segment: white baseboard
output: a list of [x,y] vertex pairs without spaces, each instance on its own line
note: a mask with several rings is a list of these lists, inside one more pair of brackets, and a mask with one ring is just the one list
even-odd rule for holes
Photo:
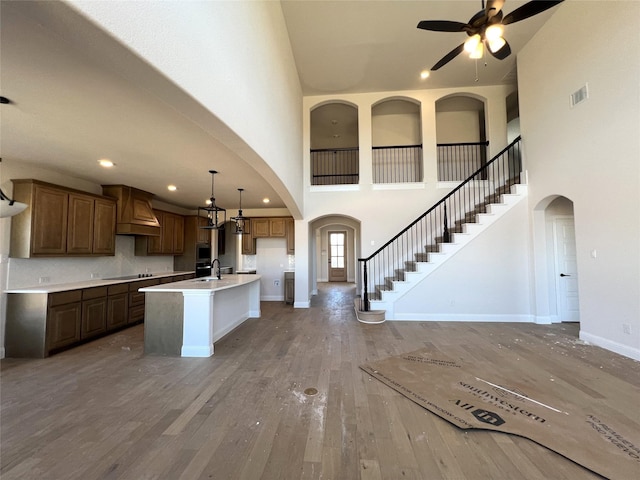
[[306,302],[294,302],[294,308],[310,308],[310,302],[308,301],[304,301]]
[[526,314],[448,314],[404,313],[395,315],[393,319],[387,318],[387,321],[431,321],[454,322],[488,322],[503,323],[507,322],[512,323],[534,323],[534,316]]
[[587,332],[581,331],[579,335],[579,338],[584,341],[621,355],[635,360],[640,362],[640,349],[635,348],[595,335],[591,334]]
[[536,324],[540,324],[547,325],[555,323],[560,323],[559,317],[556,315],[549,315],[545,316],[535,316],[535,322]]
[[265,295],[260,297],[260,301],[284,301],[284,295]]

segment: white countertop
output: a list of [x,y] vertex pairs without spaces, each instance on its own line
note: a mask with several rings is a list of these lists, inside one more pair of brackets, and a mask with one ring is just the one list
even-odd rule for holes
[[123,279],[113,279],[109,280],[103,279],[98,279],[60,284],[43,284],[33,287],[25,287],[6,290],[4,293],[43,293],[47,294],[94,287],[114,285],[116,284],[157,279],[168,277],[193,273],[188,271],[182,272],[170,272],[154,274],[150,277],[146,277]]
[[223,274],[219,281],[215,276],[197,278],[193,279],[147,287],[139,289],[140,292],[174,292],[197,291],[214,291],[227,289],[254,282],[259,281],[262,276],[255,274],[251,275],[239,274]]

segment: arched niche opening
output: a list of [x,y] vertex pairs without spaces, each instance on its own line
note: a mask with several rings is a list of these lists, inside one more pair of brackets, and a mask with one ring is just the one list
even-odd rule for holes
[[457,182],[463,181],[479,168],[486,164],[488,152],[485,105],[484,100],[471,95],[457,94],[439,99],[436,103],[436,136],[438,152],[438,180]]
[[358,111],[355,106],[342,102],[331,102],[319,105],[311,111],[310,122],[310,159],[311,185],[326,185],[359,184],[359,147],[358,124]]
[[422,133],[420,104],[416,101],[402,98],[393,98],[384,100],[372,106],[371,116],[372,138],[372,165],[373,183],[399,183],[422,182],[423,178]]

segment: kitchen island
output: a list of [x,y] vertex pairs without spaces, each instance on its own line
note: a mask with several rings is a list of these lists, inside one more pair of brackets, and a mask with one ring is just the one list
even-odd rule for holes
[[165,285],[159,285],[140,289],[145,295],[145,311],[144,350],[146,354],[157,354],[190,357],[208,357],[214,354],[214,343],[249,318],[260,318],[260,275],[224,275],[220,280],[215,277],[207,277],[188,280]]

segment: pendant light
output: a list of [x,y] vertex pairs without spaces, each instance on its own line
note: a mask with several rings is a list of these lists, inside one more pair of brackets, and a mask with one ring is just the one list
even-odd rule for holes
[[249,220],[243,216],[242,211],[242,196],[243,188],[238,188],[240,199],[239,205],[238,216],[230,218],[235,221],[235,234],[240,234],[240,235],[244,233],[246,221]]
[[211,196],[208,205],[204,207],[198,207],[198,216],[203,212],[208,221],[206,226],[203,226],[199,228],[213,230],[223,230],[226,222],[226,211],[223,207],[218,207],[215,202],[214,191],[214,182],[215,176],[218,172],[214,170],[210,170],[209,172],[212,176],[212,181]]

